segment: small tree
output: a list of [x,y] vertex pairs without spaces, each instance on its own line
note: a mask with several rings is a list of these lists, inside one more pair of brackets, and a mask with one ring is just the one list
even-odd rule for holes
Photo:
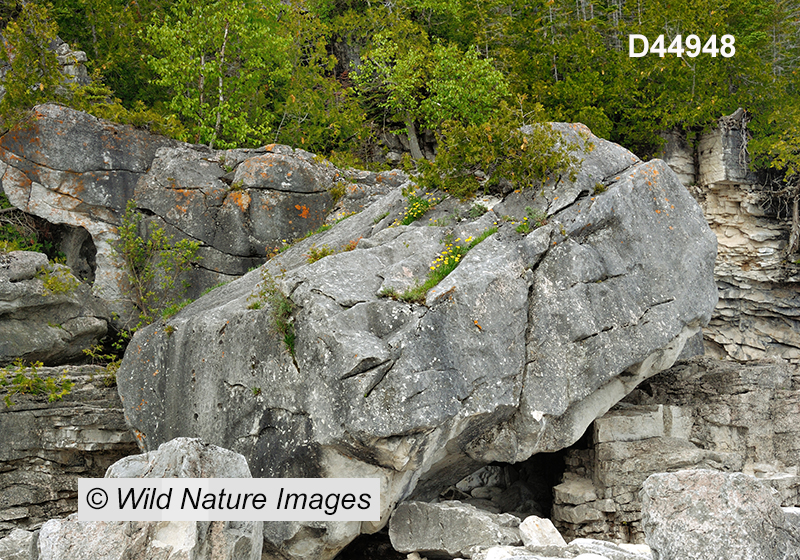
[[171,89],[169,107],[185,120],[194,134],[195,141],[213,146],[228,147],[263,144],[267,141],[273,116],[267,111],[264,96],[275,76],[289,74],[289,66],[281,61],[281,54],[285,49],[285,42],[276,32],[278,3],[273,0],[250,2],[230,0],[178,0],[163,23],[148,27],[146,41],[158,53],[150,58],[150,65],[159,77],[156,83]]
[[479,58],[477,51],[473,47],[463,53],[456,45],[444,43],[431,45],[423,32],[405,34],[405,41],[399,40],[401,33],[393,32],[376,38],[373,48],[364,62],[358,78],[359,89],[364,93],[377,90],[383,91],[385,98],[382,104],[406,125],[412,157],[420,160],[423,156],[418,144],[416,122],[430,129],[436,129],[443,121],[452,120],[468,125],[486,121],[503,98],[508,94],[507,82],[501,73],[493,68],[491,60]]
[[4,31],[1,58],[10,67],[6,73],[4,81],[5,94],[0,102],[0,114],[7,124],[19,118],[23,112],[37,104],[56,98],[58,94],[57,89],[62,80],[55,52],[48,47],[57,37],[57,25],[49,16],[47,6],[37,3],[27,2],[16,20],[9,22]]
[[134,201],[129,201],[119,231],[119,240],[116,249],[123,261],[126,284],[125,291],[139,312],[139,323],[136,328],[151,323],[168,308],[182,305],[186,285],[177,286],[183,274],[192,268],[192,264],[198,260],[199,242],[183,239],[176,242],[160,226],[152,227],[145,237],[140,234],[141,217],[137,211]]
[[[496,113],[485,123],[464,124],[453,120],[445,122],[439,135],[439,148],[435,163],[423,162],[422,186],[429,189],[438,188],[462,199],[471,198],[479,188],[490,190],[499,185],[501,178],[509,181],[515,189],[531,187],[549,177],[564,173],[574,174],[578,159],[569,153],[572,148],[549,124],[542,123],[542,106],[536,106],[527,114],[522,108],[514,109],[502,102]],[[478,181],[478,171],[484,180]]]

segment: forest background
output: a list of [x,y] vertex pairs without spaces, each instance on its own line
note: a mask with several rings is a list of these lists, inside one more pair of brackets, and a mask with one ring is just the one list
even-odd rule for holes
[[[689,140],[741,106],[748,111],[752,164],[777,176],[795,192],[800,163],[800,99],[798,91],[800,60],[800,0],[56,0],[2,0],[3,56],[8,64],[0,112],[7,126],[36,103],[54,99],[103,117],[144,127],[182,140],[222,148],[284,143],[330,157],[337,163],[368,163],[379,135],[385,131],[408,133],[415,161],[423,157],[415,140],[426,130],[436,132],[441,146],[454,142],[481,150],[497,142],[498,132],[537,120],[583,122],[597,135],[619,143],[645,158],[658,154],[662,131],[679,130]],[[661,34],[669,46],[677,35],[695,34],[704,42],[716,34],[718,47],[724,34],[735,37],[735,56],[629,56],[628,34],[644,34],[652,43]],[[65,92],[49,42],[57,35],[88,55],[93,84]]]

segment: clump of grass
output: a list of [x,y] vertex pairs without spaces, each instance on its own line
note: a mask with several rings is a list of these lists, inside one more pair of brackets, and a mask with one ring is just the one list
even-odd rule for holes
[[476,238],[470,237],[462,240],[458,238],[453,241],[445,241],[445,248],[436,258],[431,265],[425,282],[400,293],[395,288],[386,288],[380,292],[379,296],[386,297],[410,303],[424,303],[427,292],[438,284],[455,269],[468,252],[491,235],[497,232],[497,228],[493,227],[488,229]]
[[607,186],[602,183],[598,182],[596,182],[592,194],[595,195],[601,194],[607,190]]
[[320,247],[312,246],[306,255],[308,263],[313,263],[325,257],[336,253],[336,251],[327,245],[323,245]]
[[522,234],[526,234],[533,230],[543,226],[547,223],[547,215],[543,211],[529,207],[526,207],[527,216],[523,218],[523,221],[516,227],[516,231]]
[[254,310],[261,309],[268,304],[270,308],[270,315],[275,332],[282,337],[286,347],[292,356],[295,357],[295,332],[292,317],[295,307],[293,302],[282,292],[275,279],[265,269],[262,273],[262,279],[258,291],[248,297],[248,309]]
[[472,219],[476,219],[488,212],[488,208],[482,204],[476,203],[470,208],[468,212],[468,216]]

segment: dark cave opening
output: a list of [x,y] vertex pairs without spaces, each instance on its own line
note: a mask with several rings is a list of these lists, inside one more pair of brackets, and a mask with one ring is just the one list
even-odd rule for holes
[[[568,468],[567,463],[575,452],[589,450],[592,445],[592,428],[591,424],[581,438],[570,447],[551,453],[539,453],[520,463],[493,463],[485,466],[451,486],[442,490],[437,501],[457,500],[493,513],[510,513],[522,519],[531,515],[550,518],[553,510],[554,494],[553,488],[561,483],[565,472]],[[374,534],[362,534],[338,554],[335,560],[371,560],[378,558],[389,560],[405,560],[407,556],[392,547],[387,527]]]

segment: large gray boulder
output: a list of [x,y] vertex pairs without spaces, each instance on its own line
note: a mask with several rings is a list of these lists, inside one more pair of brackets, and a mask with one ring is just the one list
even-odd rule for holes
[[[43,525],[39,537],[39,560],[126,560],[130,558],[168,560],[261,560],[263,522],[168,522],[79,522],[73,514],[69,518],[51,520]],[[159,450],[142,455],[127,457],[112,465],[106,473],[107,478],[250,478],[250,472],[245,459],[240,455],[196,439],[179,438],[159,446]]]
[[789,521],[769,490],[754,478],[744,474],[705,470],[686,470],[673,473],[654,474],[646,480],[642,489],[642,521],[647,541],[656,560],[785,560],[800,558],[800,531]]
[[[558,125],[565,138],[578,143],[583,163],[576,180],[554,179],[503,204],[529,205],[548,212],[548,224],[524,236],[492,210],[480,217],[441,227],[391,226],[403,211],[404,200],[398,188],[357,214],[281,253],[264,267],[197,300],[168,321],[140,330],[130,345],[118,377],[128,419],[146,450],[178,436],[198,436],[246,455],[255,476],[381,477],[383,521],[376,524],[271,525],[266,529],[267,553],[273,558],[297,557],[295,549],[327,560],[360,532],[374,531],[384,524],[396,503],[406,498],[428,499],[488,462],[524,460],[536,452],[556,451],[575,442],[589,425],[646,378],[672,365],[686,343],[708,321],[717,299],[712,274],[716,243],[698,207],[668,167],[658,160],[645,163],[615,144],[590,136],[591,148],[578,133],[590,135],[586,128]],[[449,276],[425,295],[424,303],[410,303],[380,296],[423,282],[447,241],[474,237],[496,225],[500,230],[472,249]],[[291,301],[294,338],[291,352],[278,332],[274,310],[280,300]],[[341,251],[311,263],[307,257],[314,246]]]
[[40,361],[49,365],[59,364],[84,358],[83,350],[90,347],[107,333],[107,324],[105,306],[91,294],[90,287],[76,279],[66,266],[49,263],[45,254],[23,251],[15,251],[8,253],[0,253],[0,366],[9,363],[18,358],[31,362]]

